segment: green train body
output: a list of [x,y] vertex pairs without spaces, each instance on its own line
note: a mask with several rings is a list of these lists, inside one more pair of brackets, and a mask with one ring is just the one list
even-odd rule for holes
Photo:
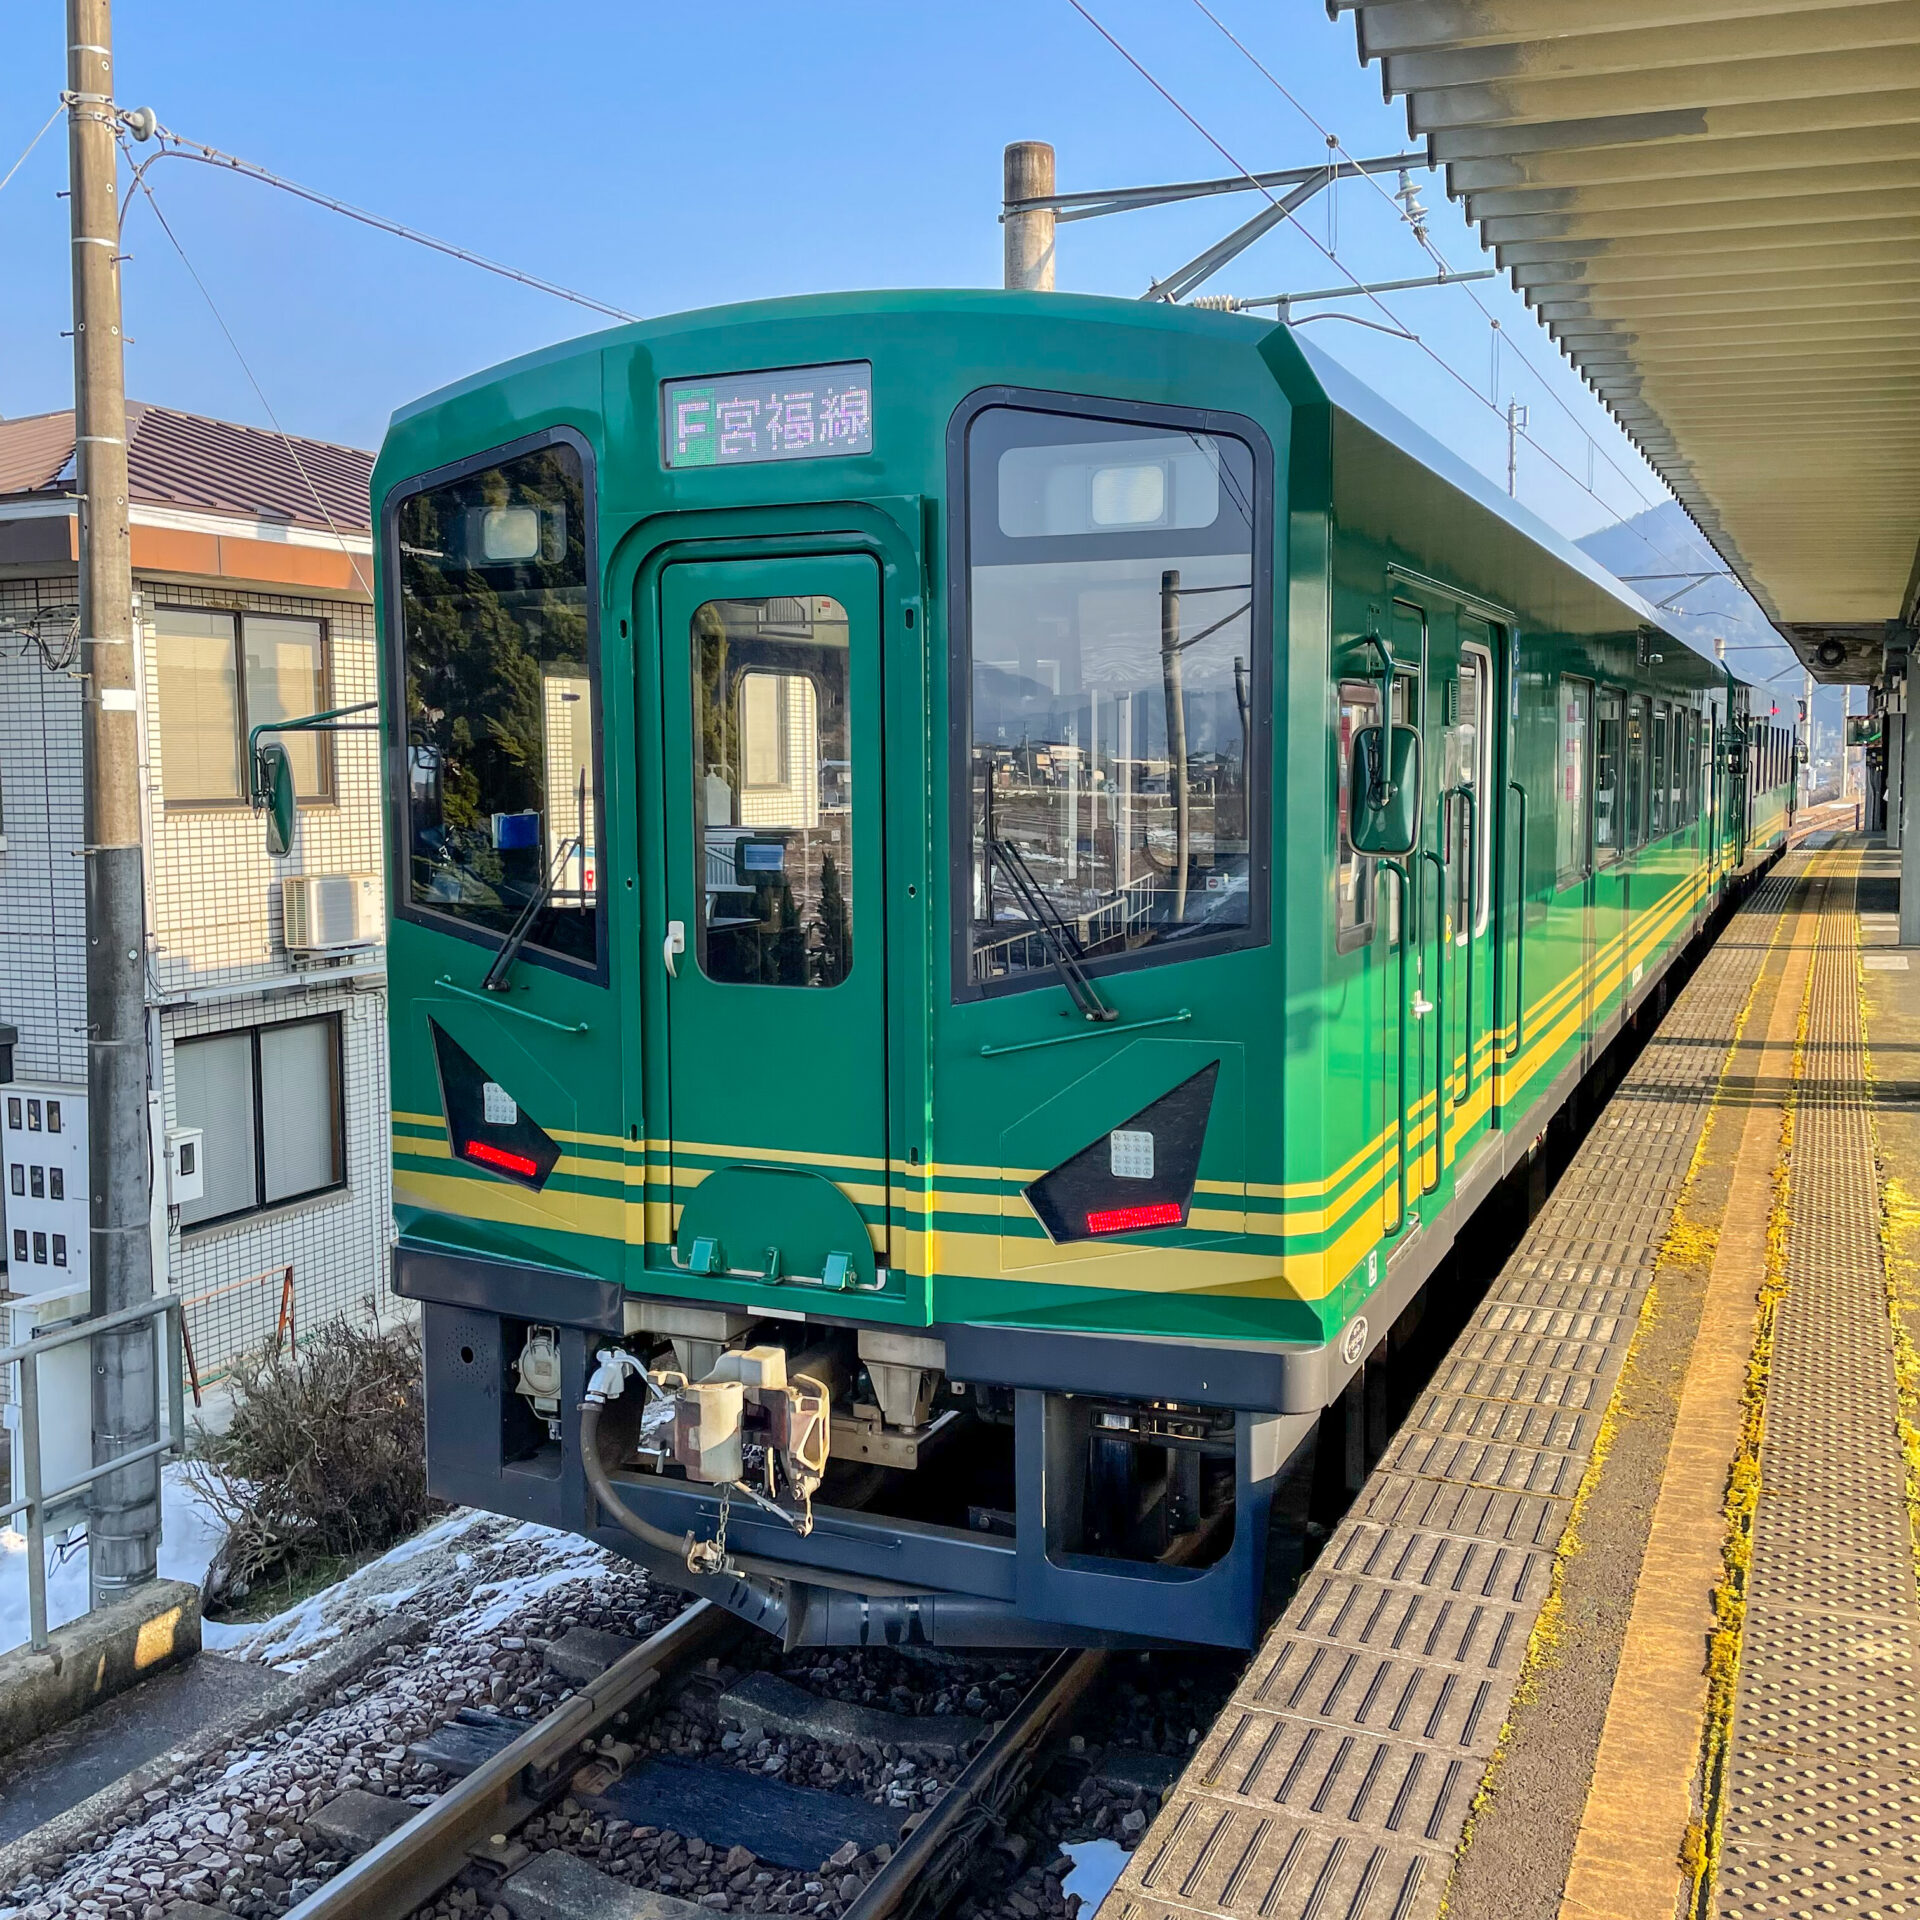
[[[773,301],[628,326],[478,375],[395,416],[375,473],[389,779],[395,1287],[425,1304],[430,1471],[440,1494],[598,1536],[800,1640],[1252,1642],[1275,1479],[1409,1308],[1477,1204],[1508,1174],[1727,889],[1786,838],[1794,793],[1791,745],[1745,686],[1662,629],[1653,611],[1283,327],[1164,305],[1047,295],[904,292]],[[1421,736],[1418,848],[1396,861],[1352,852],[1352,756],[1384,701]],[[580,1410],[603,1354],[619,1349],[667,1380],[658,1413],[601,1366],[593,1448],[641,1539],[586,1484]],[[830,1447],[804,1533],[773,1469],[817,1386]],[[754,1386],[771,1348],[793,1390]]]

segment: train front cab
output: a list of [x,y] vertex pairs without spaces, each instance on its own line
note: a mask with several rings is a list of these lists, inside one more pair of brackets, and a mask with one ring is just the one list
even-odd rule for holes
[[[392,806],[396,1287],[424,1304],[431,1484],[442,1496],[588,1533],[803,1640],[1253,1642],[1276,1478],[1379,1345],[1485,1182],[1507,1168],[1519,1105],[1575,1078],[1606,1027],[1589,995],[1600,791],[1583,756],[1606,714],[1558,712],[1565,681],[1522,659],[1511,615],[1378,553],[1354,607],[1330,574],[1343,534],[1327,476],[1334,414],[1285,340],[1218,317],[1088,302],[928,296],[940,312],[819,302],[538,357],[397,421],[378,474]],[[1420,845],[1395,878],[1339,839],[1346,750],[1383,695],[1427,736]],[[721,461],[693,433],[798,402],[838,404],[843,443],[819,456]],[[653,1409],[616,1368],[596,1458],[652,1542],[636,1541],[586,1484],[580,1410],[615,1349],[689,1382]],[[831,1454],[803,1532],[780,1400],[767,1365],[831,1401]],[[1671,869],[1642,943],[1656,973],[1694,899],[1699,832],[1644,856]],[[1570,742],[1583,775],[1575,827],[1554,814]],[[732,1586],[688,1568],[724,1528]],[[1098,397],[1061,394],[1063,359],[1099,371]],[[1579,1004],[1572,1026],[1529,1023],[1528,1007]]]

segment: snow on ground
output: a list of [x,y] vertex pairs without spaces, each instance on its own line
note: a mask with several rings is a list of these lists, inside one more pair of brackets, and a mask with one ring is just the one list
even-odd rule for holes
[[440,1556],[485,1517],[476,1511],[461,1509],[423,1530],[340,1581],[305,1598],[264,1622],[239,1623],[203,1622],[203,1645],[235,1656],[262,1659],[286,1671],[297,1671],[328,1641],[395,1610],[419,1592],[421,1582],[412,1563],[424,1556]]
[[407,1745],[467,1705],[532,1720],[571,1690],[544,1666],[539,1643],[579,1624],[643,1639],[686,1604],[682,1595],[652,1591],[640,1569],[572,1535],[459,1510],[336,1585],[264,1623],[214,1631],[224,1652],[295,1670],[343,1634],[413,1615],[428,1628],[425,1645],[389,1644],[371,1665],[245,1748],[219,1749],[184,1767],[115,1830],[85,1837],[73,1856],[0,1893],[0,1920],[109,1915],[118,1920],[157,1920],[176,1897],[222,1906],[239,1920],[275,1920],[339,1865],[310,1849],[302,1822],[336,1793],[353,1786],[423,1805],[444,1785],[444,1778],[406,1758]]
[[[187,1480],[183,1464],[174,1461],[163,1469],[162,1535],[157,1559],[160,1576],[200,1585],[225,1531]],[[0,1653],[29,1640],[28,1538],[11,1524],[0,1530]],[[88,1610],[88,1556],[83,1529],[78,1529],[71,1550],[64,1552],[50,1539],[48,1543],[47,1621],[51,1628],[78,1618]]]

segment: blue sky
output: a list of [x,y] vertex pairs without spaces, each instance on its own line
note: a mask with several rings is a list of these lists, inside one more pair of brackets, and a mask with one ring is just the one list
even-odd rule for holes
[[[644,315],[774,293],[867,286],[998,284],[1000,149],[1011,138],[1052,139],[1063,190],[1230,173],[1230,166],[1062,0],[971,0],[966,4],[710,0],[708,5],[310,0],[121,0],[116,25],[120,101],[153,106],[167,125],[317,188]],[[151,176],[163,207],[287,430],[374,447],[394,406],[472,370],[600,324],[596,317],[211,169],[167,160]],[[1530,404],[1532,434],[1576,479],[1523,446],[1519,493],[1546,519],[1575,537],[1654,503],[1660,488],[1502,282],[1475,289],[1506,329],[1497,381],[1489,325],[1459,287],[1388,296],[1391,307],[1473,390],[1412,344],[1349,323],[1317,323],[1315,338],[1504,485],[1506,427],[1478,395]],[[64,128],[55,126],[0,199],[0,415],[63,407],[70,394]],[[1323,138],[1189,0],[1086,0],[1089,6],[1244,165],[1270,169],[1322,158]],[[265,425],[265,409],[149,209],[136,203],[127,220],[128,389],[135,397]],[[1356,61],[1350,22],[1330,23],[1319,0],[1213,0],[1217,13],[1355,156],[1406,148],[1404,116]],[[1251,194],[1062,228],[1061,287],[1130,297],[1258,208]],[[0,31],[0,172],[52,109],[63,72],[59,0],[13,0]],[[1364,277],[1405,278],[1427,269],[1397,210],[1363,182],[1346,182],[1331,212],[1339,262]],[[1281,229],[1224,272],[1211,290],[1247,294],[1326,286],[1339,276],[1298,231]],[[1455,267],[1485,264],[1435,176],[1420,174],[1435,240]],[[1323,244],[1330,236],[1324,200],[1303,217]]]

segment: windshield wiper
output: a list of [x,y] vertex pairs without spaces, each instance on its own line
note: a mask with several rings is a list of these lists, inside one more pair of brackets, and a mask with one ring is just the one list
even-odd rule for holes
[[1118,1010],[1107,1004],[1080,965],[1084,949],[1029,868],[1024,857],[1010,840],[996,839],[990,842],[1002,869],[1042,937],[1051,950],[1068,993],[1087,1020],[1107,1022],[1118,1018]]
[[523,907],[481,983],[483,989],[500,992],[508,991],[510,973],[528,937],[537,915],[550,899],[567,862],[583,843],[582,835],[574,835],[564,844],[552,867]]

